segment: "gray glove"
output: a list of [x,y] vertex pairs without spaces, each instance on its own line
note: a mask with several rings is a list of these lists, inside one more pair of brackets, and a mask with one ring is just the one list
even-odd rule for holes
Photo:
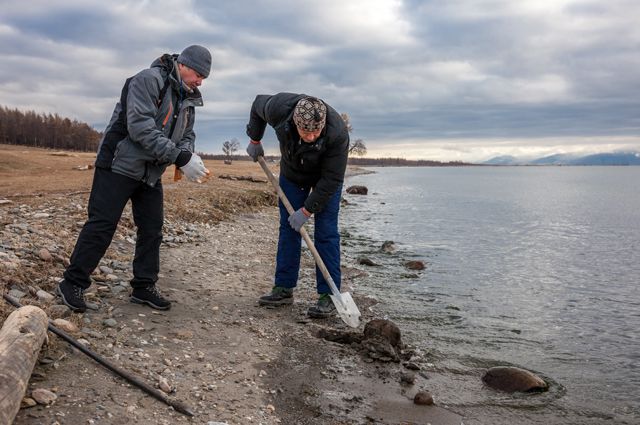
[[288,219],[288,221],[292,228],[298,232],[299,232],[303,225],[308,221],[311,216],[310,213],[308,216],[305,212],[304,207],[294,212]]
[[251,140],[246,150],[249,155],[254,161],[255,162],[257,162],[259,156],[264,156],[264,150],[262,145],[260,141],[255,141]]
[[200,183],[204,177],[208,174],[208,170],[205,167],[202,160],[197,154],[193,153],[189,161],[183,166],[179,168],[184,174],[188,180]]

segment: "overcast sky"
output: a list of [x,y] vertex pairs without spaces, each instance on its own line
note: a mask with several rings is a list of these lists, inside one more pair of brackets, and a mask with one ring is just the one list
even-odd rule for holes
[[[220,154],[223,141],[236,137],[245,151],[245,124],[255,95],[288,91],[318,95],[337,110],[351,115],[353,139],[363,138],[371,156],[479,161],[499,155],[531,156],[575,152],[588,153],[618,150],[640,150],[640,0],[487,0],[395,1],[391,0],[253,1],[186,1],[0,0],[0,106],[54,113],[89,123],[103,132],[125,79],[146,67],[162,53],[178,53],[189,44],[202,44],[213,52],[213,71],[202,87],[205,105],[196,114],[197,150]],[[276,153],[275,135],[270,130],[263,140],[268,152]]]

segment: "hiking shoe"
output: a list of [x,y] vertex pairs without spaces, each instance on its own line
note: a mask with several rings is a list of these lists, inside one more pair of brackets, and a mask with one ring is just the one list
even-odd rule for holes
[[56,293],[60,296],[64,304],[68,307],[74,312],[82,313],[86,311],[87,307],[85,302],[83,293],[84,289],[78,286],[74,285],[70,283],[65,280],[61,280],[56,289]]
[[259,305],[270,306],[289,305],[293,303],[293,288],[289,288],[274,286],[271,292],[260,297],[259,300]]
[[133,288],[130,298],[131,303],[146,304],[155,309],[160,310],[168,310],[171,306],[171,302],[162,296],[154,284],[148,285],[149,286]]
[[325,318],[333,316],[336,312],[336,308],[332,300],[328,294],[321,294],[316,304],[308,309],[307,313],[309,317],[314,318]]

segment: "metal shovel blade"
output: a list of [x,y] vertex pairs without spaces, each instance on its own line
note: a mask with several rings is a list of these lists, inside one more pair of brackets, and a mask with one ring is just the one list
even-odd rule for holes
[[345,323],[351,327],[356,328],[359,326],[361,314],[358,309],[350,293],[349,292],[345,292],[338,295],[329,294],[336,308],[338,314]]

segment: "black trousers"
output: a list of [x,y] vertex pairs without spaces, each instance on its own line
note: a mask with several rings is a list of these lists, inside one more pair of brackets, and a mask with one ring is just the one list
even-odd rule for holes
[[88,205],[88,219],[81,230],[70,260],[70,264],[64,273],[64,277],[68,282],[86,289],[91,285],[90,275],[104,255],[111,242],[126,203],[131,199],[134,222],[137,227],[137,236],[133,266],[134,277],[131,281],[131,287],[142,287],[157,282],[160,259],[160,247],[162,240],[163,212],[163,190],[160,180],[154,187],[103,168],[96,168]]

